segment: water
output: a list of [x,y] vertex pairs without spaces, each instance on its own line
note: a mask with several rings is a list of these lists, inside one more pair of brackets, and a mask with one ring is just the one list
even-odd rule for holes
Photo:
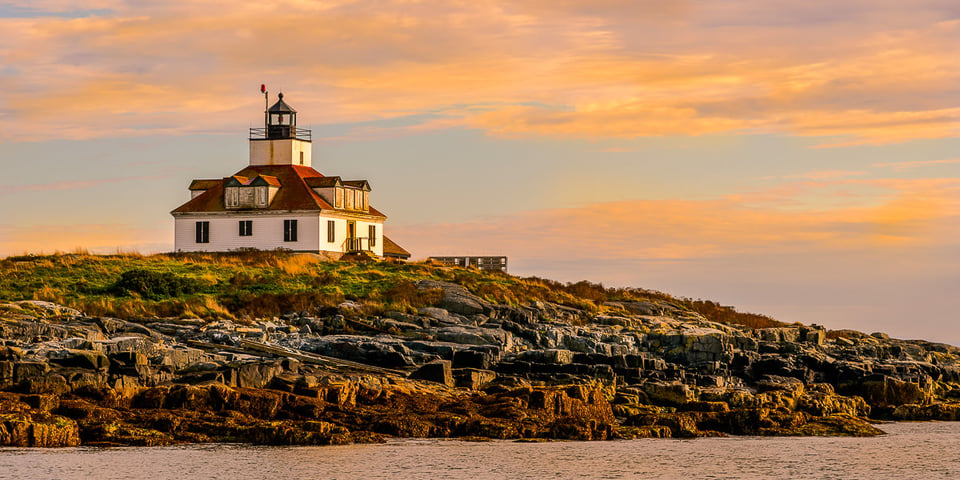
[[242,445],[202,445],[144,448],[0,449],[0,478],[61,479],[227,479],[231,480],[295,478],[326,479],[562,479],[575,478],[618,479],[646,478],[689,479],[775,478],[780,479],[911,479],[960,478],[960,422],[944,423],[899,423],[880,426],[890,434],[873,438],[774,438],[738,437],[679,440],[643,439],[634,441],[522,443],[503,441],[480,443],[445,440],[403,440],[381,445],[321,447],[258,447]]

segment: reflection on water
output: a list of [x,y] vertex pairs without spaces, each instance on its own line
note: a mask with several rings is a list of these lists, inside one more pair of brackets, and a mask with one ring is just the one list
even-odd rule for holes
[[735,437],[688,440],[641,440],[606,442],[517,443],[505,441],[478,443],[444,440],[401,440],[382,445],[319,447],[258,447],[242,445],[198,445],[175,447],[93,449],[77,448],[51,450],[31,449],[0,449],[0,478],[78,478],[155,479],[211,478],[235,480],[291,478],[332,479],[548,479],[587,478],[610,479],[645,478],[742,478],[907,479],[960,478],[960,422],[942,423],[899,423],[880,426],[890,434],[874,438],[831,438],[827,437],[781,438]]

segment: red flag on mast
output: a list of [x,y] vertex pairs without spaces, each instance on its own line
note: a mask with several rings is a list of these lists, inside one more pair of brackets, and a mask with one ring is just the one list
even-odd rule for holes
[[266,91],[266,89],[265,84],[261,84],[260,91],[261,89],[261,93],[265,93]]

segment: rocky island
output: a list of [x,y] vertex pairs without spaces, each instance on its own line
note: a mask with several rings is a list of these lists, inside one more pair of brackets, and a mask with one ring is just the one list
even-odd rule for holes
[[686,438],[725,435],[879,435],[876,420],[957,420],[960,415],[960,349],[949,345],[781,322],[704,301],[684,299],[649,290],[607,288],[587,282],[569,284],[423,263],[331,262],[279,252],[249,252],[232,255],[112,255],[64,254],[0,259],[0,446],[159,445],[194,442],[242,442],[277,445],[338,444],[382,441],[390,437],[441,437],[537,441],[547,439],[603,440],[648,437]]

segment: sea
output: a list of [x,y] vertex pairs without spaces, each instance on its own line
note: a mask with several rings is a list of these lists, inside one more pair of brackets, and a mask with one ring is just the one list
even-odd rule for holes
[[921,423],[894,423],[879,425],[888,435],[868,438],[812,437],[730,437],[683,440],[643,439],[626,441],[521,443],[509,441],[476,442],[430,439],[404,439],[383,444],[321,447],[270,447],[230,444],[155,447],[31,449],[0,448],[0,478],[7,479],[355,479],[685,479],[960,479],[960,422]]

